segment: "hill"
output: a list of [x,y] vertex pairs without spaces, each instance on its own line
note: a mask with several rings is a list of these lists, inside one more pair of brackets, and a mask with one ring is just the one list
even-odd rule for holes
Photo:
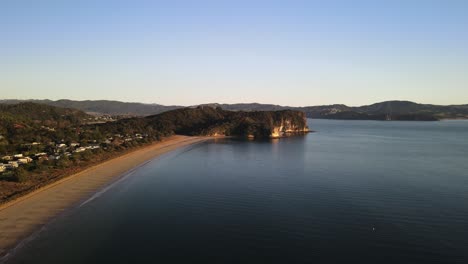
[[18,127],[29,127],[46,126],[56,128],[82,124],[88,119],[93,117],[81,111],[74,109],[56,107],[42,104],[38,104],[29,102],[21,103],[12,105],[4,104],[0,104],[0,126],[2,130],[8,129],[11,125],[15,125]]
[[73,135],[77,133],[71,129],[86,123],[90,118],[94,119],[93,117],[79,110],[55,107],[46,105],[27,102],[14,105],[4,105],[0,104],[0,153],[5,154],[12,151],[21,149],[21,145],[37,142],[45,143],[51,141],[58,141],[64,138],[69,134]]
[[[191,107],[204,106],[219,107],[225,110],[236,111],[267,111],[290,110],[301,111],[305,112],[308,118],[327,119],[370,120],[428,120],[432,121],[447,118],[468,118],[468,105],[450,105],[446,106],[426,104],[419,104],[408,101],[386,101],[369,105],[353,107],[340,104],[313,106],[296,107],[284,106],[269,104],[249,103],[231,104],[219,104],[215,103],[211,104],[196,105]],[[28,100],[30,101],[60,107],[68,107],[75,108],[89,113],[98,114],[137,116],[146,116],[153,115],[176,109],[185,108],[182,106],[167,106],[156,104],[130,103],[103,100],[91,101],[57,100],[59,101],[43,100]],[[24,102],[20,100],[0,100],[0,104],[8,104]]]
[[215,108],[207,106],[198,106],[200,107],[184,108],[168,111],[160,114],[144,117],[135,117],[102,124],[88,125],[86,129],[93,129],[98,128],[100,133],[109,135],[116,134],[128,134],[143,133],[147,134],[151,137],[157,137],[175,134],[195,136],[237,136],[257,138],[280,137],[290,133],[301,133],[308,132],[307,122],[304,112],[290,110],[272,111],[227,111],[219,107]]
[[260,138],[267,137],[280,137],[289,133],[299,133],[308,132],[307,122],[304,112],[290,110],[272,111],[230,111],[224,110],[220,107],[215,108],[206,106],[200,106],[195,108],[186,108],[174,110],[145,118],[149,123],[154,125],[156,130],[165,131],[171,131],[175,134],[216,136],[220,135],[227,136],[235,136],[256,137]]
[[0,104],[17,104],[21,102],[32,102],[40,104],[44,104],[57,107],[78,109],[82,111],[98,115],[102,114],[115,115],[140,116],[152,115],[171,110],[181,108],[181,106],[167,106],[156,104],[151,104],[135,103],[104,100],[90,100],[80,101],[63,99],[58,101],[46,100],[0,100]]
[[433,121],[446,118],[468,118],[468,105],[458,105],[444,106],[425,104],[419,104],[408,101],[387,101],[359,107],[352,107],[342,106],[337,108],[335,107],[326,108],[322,107],[317,109],[303,108],[307,113],[309,117],[339,119],[354,119],[377,120],[405,120],[428,121]]

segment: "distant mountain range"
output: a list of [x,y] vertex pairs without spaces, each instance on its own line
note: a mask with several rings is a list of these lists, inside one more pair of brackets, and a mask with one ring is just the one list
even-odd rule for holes
[[[468,118],[468,104],[462,105],[446,105],[448,106],[425,104],[420,104],[408,101],[387,101],[374,104],[356,107],[352,107],[341,104],[315,106],[295,107],[284,106],[269,104],[250,103],[230,104],[204,104],[200,106],[211,106],[233,111],[264,111],[287,110],[296,110],[305,112],[307,117],[311,118],[326,119],[367,120],[423,120],[428,121],[444,119],[461,118]],[[184,107],[185,106],[168,106],[156,104],[130,103],[117,101],[97,100],[78,101],[70,100],[0,100],[0,104],[13,104],[28,101],[59,107],[64,107],[78,109],[88,113],[97,115],[101,114],[139,116],[145,116],[152,115]]]

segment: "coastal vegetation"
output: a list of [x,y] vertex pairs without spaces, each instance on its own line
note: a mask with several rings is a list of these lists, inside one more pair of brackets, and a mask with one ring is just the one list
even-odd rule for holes
[[228,111],[221,108],[205,107],[201,106],[196,108],[187,108],[170,111],[157,115],[144,118],[151,124],[156,125],[155,129],[169,133],[188,135],[223,136],[236,136],[262,138],[279,137],[286,135],[288,133],[299,133],[308,132],[306,117],[303,112],[289,110],[277,111],[253,111],[249,112],[239,111]]

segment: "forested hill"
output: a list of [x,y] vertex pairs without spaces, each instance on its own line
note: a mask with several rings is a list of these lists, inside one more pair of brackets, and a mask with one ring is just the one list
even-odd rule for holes
[[60,140],[66,137],[63,131],[70,131],[70,134],[76,134],[71,129],[82,125],[95,118],[79,110],[64,108],[60,108],[46,105],[31,103],[21,103],[14,105],[0,105],[0,148],[1,152],[9,150],[16,149],[18,144],[23,144],[42,141],[47,142],[51,140]]
[[72,126],[82,124],[88,119],[93,118],[93,117],[79,110],[67,108],[54,107],[47,105],[27,102],[13,105],[5,104],[0,104],[0,125],[1,129],[6,129],[11,125],[21,126],[25,127],[46,126],[56,128]]
[[308,132],[306,117],[303,112],[290,110],[272,111],[228,111],[221,108],[216,108],[204,106],[200,106],[195,108],[187,108],[174,110],[145,118],[151,124],[155,125],[157,130],[170,130],[177,134],[194,135],[203,135],[214,136],[212,135],[259,137],[280,137],[288,133],[299,133]]
[[[311,118],[363,120],[437,120],[447,118],[468,118],[468,105],[446,105],[448,106],[425,104],[420,104],[408,101],[387,101],[369,105],[354,107],[348,106],[341,104],[297,107],[293,107],[269,104],[250,103],[232,104],[207,104],[199,106],[205,106],[220,107],[225,110],[238,111],[264,111],[293,110],[305,112],[307,117]],[[89,113],[98,114],[139,116],[148,116],[176,109],[185,108],[182,106],[167,106],[156,104],[130,103],[115,101],[100,100],[96,101],[85,101],[63,100],[54,101],[48,100],[31,100],[35,102],[60,107],[68,107],[78,109]],[[21,102],[20,100],[0,100],[0,104],[11,104]]]
[[254,137],[280,137],[286,133],[307,132],[306,116],[303,112],[289,110],[260,112],[256,111],[245,112],[241,111],[229,111],[218,108],[207,107],[185,108],[168,111],[161,114],[144,117],[133,117],[111,122],[94,122],[97,117],[91,116],[79,110],[55,107],[46,105],[27,102],[14,105],[0,105],[0,145],[5,153],[17,149],[19,145],[35,142],[43,144],[66,142],[79,142],[83,144],[90,141],[95,142],[103,142],[107,139],[115,139],[115,134],[124,139],[145,138],[150,141],[164,136],[174,134],[215,136],[220,135],[230,135]]
[[308,132],[307,121],[304,113],[299,111],[286,110],[278,111],[229,111],[218,108],[208,107],[187,108],[178,109],[151,116],[130,118],[108,123],[96,125],[102,133],[123,133],[127,134],[140,133],[145,133],[161,135],[163,136],[173,134],[211,136],[236,136],[260,138],[269,137],[280,137],[292,133],[301,133]]
[[21,102],[32,102],[40,104],[44,104],[57,107],[70,108],[78,109],[89,113],[98,114],[117,115],[140,116],[152,115],[171,110],[181,108],[181,106],[167,106],[156,104],[151,104],[135,103],[115,101],[105,100],[90,100],[80,101],[63,99],[55,101],[49,100],[0,100],[0,104],[17,104]]

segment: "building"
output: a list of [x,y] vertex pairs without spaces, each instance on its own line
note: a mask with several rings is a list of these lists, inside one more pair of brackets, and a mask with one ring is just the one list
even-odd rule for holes
[[16,154],[15,153],[14,158],[22,158],[23,156],[23,154]]
[[82,147],[77,148],[74,152],[77,153],[82,152],[86,150],[86,148]]
[[73,142],[75,143],[70,143],[71,148],[72,147],[75,147],[80,146],[80,143],[77,143]]
[[9,161],[13,159],[13,157],[11,156],[4,156],[3,155],[2,160]]
[[10,168],[17,168],[19,166],[18,162],[14,161],[9,161],[8,163]]
[[17,160],[18,164],[27,164],[28,162],[26,158],[21,158]]
[[3,164],[0,164],[0,173],[5,171],[7,167]]
[[39,156],[38,159],[40,161],[48,161],[49,159],[50,158],[46,155],[42,156]]
[[16,161],[20,164],[25,164],[29,163],[33,161],[32,158],[28,157],[23,157],[25,158],[21,158]]

